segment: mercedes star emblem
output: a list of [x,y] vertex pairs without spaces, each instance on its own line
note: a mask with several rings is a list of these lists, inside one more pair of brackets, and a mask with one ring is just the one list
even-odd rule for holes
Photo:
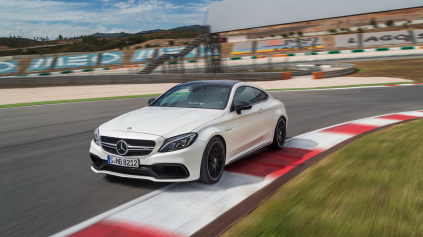
[[126,155],[128,152],[128,144],[123,140],[121,140],[117,142],[116,146],[116,150],[119,155]]

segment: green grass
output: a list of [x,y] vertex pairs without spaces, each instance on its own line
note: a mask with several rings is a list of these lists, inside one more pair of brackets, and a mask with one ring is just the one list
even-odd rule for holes
[[110,97],[94,98],[82,99],[66,100],[48,101],[38,102],[24,103],[12,104],[0,105],[0,108],[5,108],[16,107],[27,106],[40,105],[53,104],[68,103],[77,102],[96,101],[109,100],[122,99],[126,99],[144,97],[155,97],[161,95],[159,94],[150,94],[146,95],[140,95],[122,96]]
[[236,223],[223,236],[333,236],[422,236],[423,230],[423,118],[384,129],[366,136],[353,142],[317,163],[279,189],[277,193],[263,203],[251,213]]

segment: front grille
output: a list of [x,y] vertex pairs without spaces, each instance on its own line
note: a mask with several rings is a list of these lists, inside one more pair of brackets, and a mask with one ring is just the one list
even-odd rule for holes
[[143,176],[147,176],[154,177],[158,179],[162,179],[166,178],[171,179],[185,178],[189,177],[189,173],[187,169],[184,165],[180,164],[156,164],[152,166],[147,165],[136,168],[122,167],[108,164],[107,161],[102,159],[95,155],[90,153],[90,157],[93,162],[92,166],[97,170],[101,170],[114,172],[123,174]]
[[[103,136],[101,136],[101,144],[103,149],[107,152],[112,154],[119,155],[116,150],[115,147],[118,141],[123,140],[127,143],[130,147],[127,154],[124,156],[145,156],[150,154],[154,148],[156,144],[155,141],[149,140],[138,140],[134,139],[118,138]],[[143,148],[138,148],[140,147],[145,147]]]

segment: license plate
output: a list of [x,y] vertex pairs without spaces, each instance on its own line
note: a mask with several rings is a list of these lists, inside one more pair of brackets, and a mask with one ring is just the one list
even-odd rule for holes
[[139,167],[139,160],[137,159],[119,158],[119,157],[108,156],[108,163],[114,165],[128,167]]

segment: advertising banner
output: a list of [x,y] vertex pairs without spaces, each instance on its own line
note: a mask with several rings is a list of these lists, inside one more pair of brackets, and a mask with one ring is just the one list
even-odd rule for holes
[[324,49],[323,41],[321,37],[306,37],[304,38],[298,38],[278,40],[258,41],[257,42],[256,54],[257,53],[271,52],[286,51],[299,50],[300,45],[303,49]]
[[11,73],[16,73],[17,70],[18,60],[12,60],[10,61],[0,61],[0,74]]
[[106,52],[108,53],[103,53],[101,54],[101,58],[100,65],[117,64],[123,63],[122,62],[122,52]]
[[336,46],[337,48],[352,47],[359,47],[360,43],[359,44],[359,39],[358,34],[350,34],[348,35],[340,35],[336,36]]
[[[176,54],[180,52],[181,50],[185,48],[185,46],[182,46],[178,47],[163,48],[153,49],[149,49],[137,50],[134,54],[132,60],[132,62],[143,62],[147,61],[147,58],[153,58],[155,54],[156,49],[158,54],[158,55],[165,54]],[[184,57],[185,58],[190,58],[197,57],[197,53],[199,49],[200,51],[199,57],[204,57],[204,46],[200,46],[199,48],[195,48]]]
[[414,36],[416,40],[417,43],[423,43],[423,30],[414,30]]
[[363,46],[377,46],[386,45],[405,44],[410,44],[412,43],[412,39],[408,31],[393,31],[391,32],[367,33],[362,34]]
[[234,43],[231,54],[248,54],[252,53],[252,42],[240,42],[238,43]]
[[60,69],[77,67],[81,67],[96,66],[98,62],[98,54],[87,54],[85,55],[84,55],[62,56],[57,58],[54,67],[54,69]]
[[49,57],[45,58],[39,58],[33,59],[27,71],[34,71],[47,70],[51,70],[53,65],[54,59],[54,57]]

